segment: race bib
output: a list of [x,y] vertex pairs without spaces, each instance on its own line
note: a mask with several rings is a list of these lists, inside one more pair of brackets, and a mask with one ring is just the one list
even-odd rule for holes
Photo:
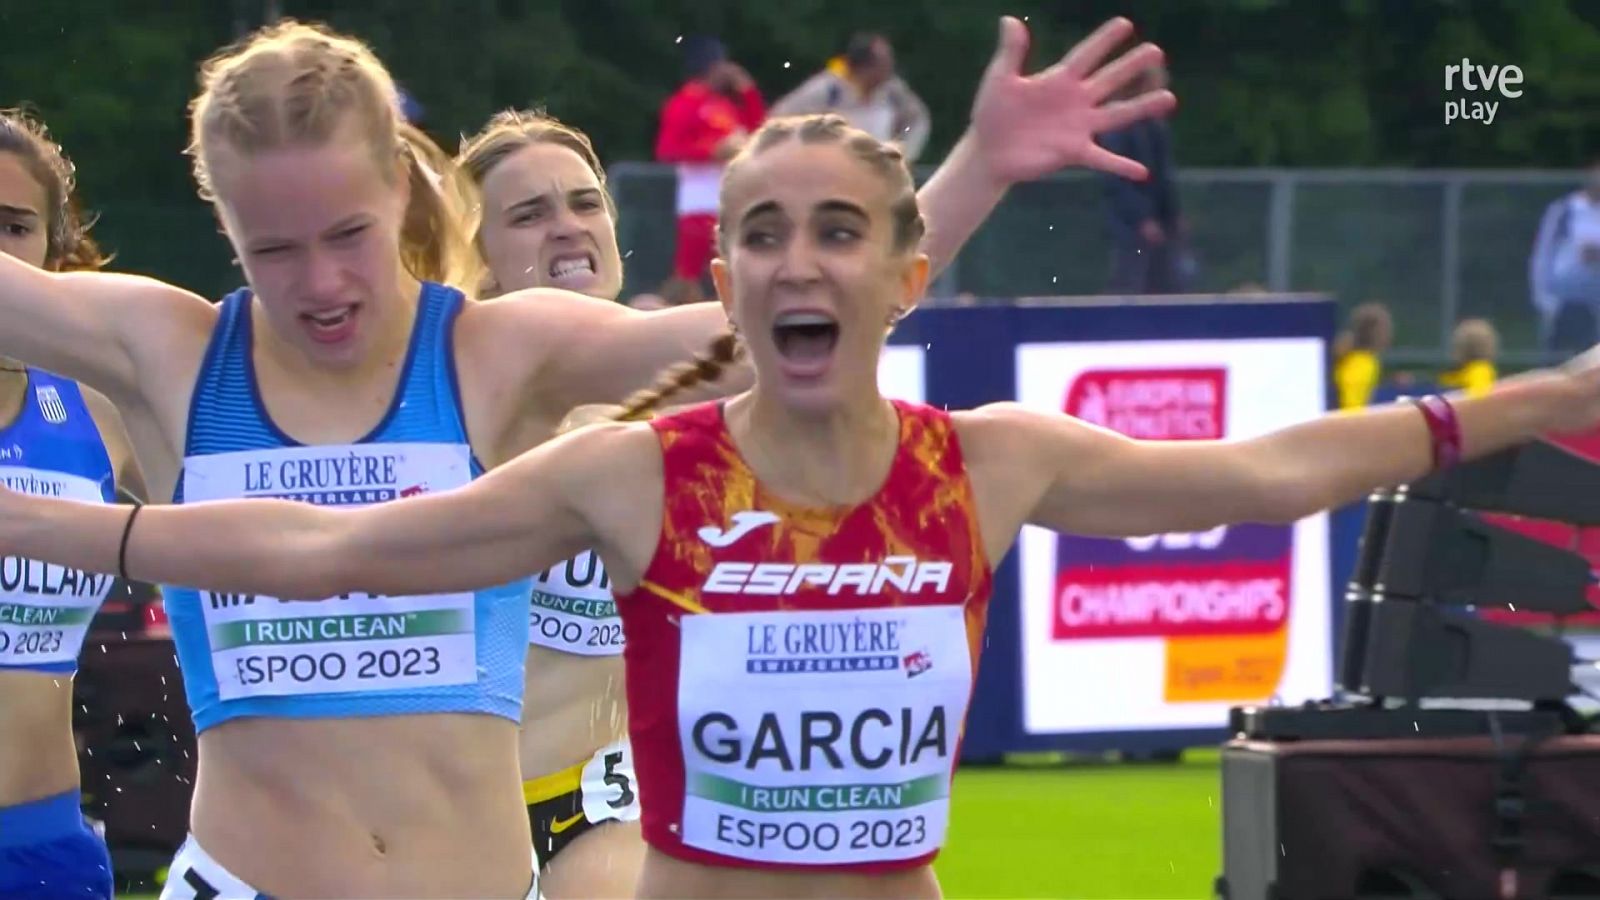
[[[267,596],[199,591],[220,698],[225,701],[247,697],[362,692],[470,684],[477,680],[474,596],[471,592],[421,596],[348,595],[317,602],[287,602]],[[327,506],[363,506],[466,485],[471,477],[469,450],[465,446],[442,444],[377,444],[255,450],[188,458],[184,470],[184,496],[187,502],[246,497],[276,497]]]
[[[94,616],[115,583],[115,577],[16,557],[0,558],[0,668],[70,663],[77,659]],[[0,466],[0,484],[19,493],[89,502],[105,502],[98,483],[82,476],[16,466]]]
[[621,821],[637,821],[641,814],[636,777],[630,744],[625,739],[603,747],[595,753],[582,770],[580,794],[584,815],[592,823],[614,820]]
[[597,554],[589,550],[534,577],[530,608],[530,644],[571,654],[589,656],[613,656],[622,654],[624,642],[621,623],[610,588],[609,578]]
[[747,613],[683,616],[681,670],[678,694],[680,740],[685,761],[686,792],[681,829],[685,844],[723,855],[759,862],[826,865],[915,858],[941,847],[948,822],[950,781],[973,678],[963,608],[950,605],[848,611]]

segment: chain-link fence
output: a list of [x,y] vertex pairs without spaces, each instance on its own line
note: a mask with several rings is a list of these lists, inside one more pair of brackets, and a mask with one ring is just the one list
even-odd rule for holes
[[[1395,316],[1397,346],[1390,357],[1395,363],[1437,365],[1446,360],[1449,333],[1461,317],[1489,317],[1502,334],[1503,361],[1514,366],[1547,361],[1538,345],[1537,322],[1528,296],[1528,259],[1545,206],[1582,183],[1578,172],[1454,170],[1188,170],[1180,173],[1180,199],[1199,266],[1192,291],[1222,294],[1247,287],[1332,293],[1347,307],[1370,299],[1387,302]],[[989,302],[1048,295],[1090,295],[1103,292],[1111,269],[1103,184],[1092,176],[1073,173],[1017,187],[972,239],[948,274],[935,286],[930,302],[947,303],[964,293]],[[196,201],[168,208],[107,206],[97,232],[118,255],[117,268],[154,274],[215,298],[243,281],[211,211]],[[619,163],[609,173],[620,210],[619,229],[629,292],[655,290],[672,264],[675,179],[671,168],[648,163]]]
[[[1438,364],[1447,356],[1449,334],[1461,317],[1489,317],[1501,333],[1506,363],[1543,362],[1528,290],[1528,259],[1545,206],[1581,183],[1577,173],[1458,170],[1188,170],[1180,172],[1180,199],[1198,266],[1194,292],[1226,292],[1249,288],[1332,292],[1345,307],[1371,299],[1387,303],[1396,318],[1396,362]],[[1103,293],[1111,269],[1103,184],[1091,176],[1073,173],[1017,187],[972,240],[934,292],[933,302],[947,302],[959,293],[990,299]],[[670,167],[624,162],[611,169],[632,290],[651,290],[669,270],[673,240],[674,175]]]

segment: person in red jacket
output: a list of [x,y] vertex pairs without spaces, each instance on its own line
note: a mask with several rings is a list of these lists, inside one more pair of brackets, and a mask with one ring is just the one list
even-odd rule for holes
[[758,88],[744,68],[728,59],[724,45],[713,37],[692,37],[684,42],[688,79],[663,106],[656,148],[658,161],[677,164],[677,226],[673,273],[662,292],[670,303],[698,302],[708,298],[704,282],[712,259],[718,194],[723,165],[739,151],[750,133],[760,126],[766,115],[765,103]]

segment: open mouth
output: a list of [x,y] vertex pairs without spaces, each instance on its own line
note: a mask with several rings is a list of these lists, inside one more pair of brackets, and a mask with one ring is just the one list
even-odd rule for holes
[[568,254],[554,258],[548,267],[547,275],[551,282],[559,286],[566,286],[570,284],[586,284],[595,277],[596,265],[594,259],[589,254]]
[[821,312],[792,312],[779,315],[772,328],[774,342],[780,356],[796,374],[818,374],[826,368],[839,337],[839,324],[833,317]]
[[344,340],[353,331],[358,304],[351,304],[345,306],[309,313],[302,313],[300,318],[308,324],[312,337],[319,341],[332,343]]

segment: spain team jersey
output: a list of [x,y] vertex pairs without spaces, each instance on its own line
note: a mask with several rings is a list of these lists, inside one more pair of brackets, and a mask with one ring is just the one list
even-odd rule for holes
[[884,871],[922,866],[935,858],[945,836],[953,771],[978,661],[992,581],[957,437],[948,413],[898,401],[899,448],[879,493],[860,505],[823,509],[796,506],[762,487],[733,444],[718,404],[705,404],[653,422],[664,455],[665,501],[659,544],[638,588],[617,601],[623,621],[631,739],[636,752],[645,840],[673,857],[710,865]]

